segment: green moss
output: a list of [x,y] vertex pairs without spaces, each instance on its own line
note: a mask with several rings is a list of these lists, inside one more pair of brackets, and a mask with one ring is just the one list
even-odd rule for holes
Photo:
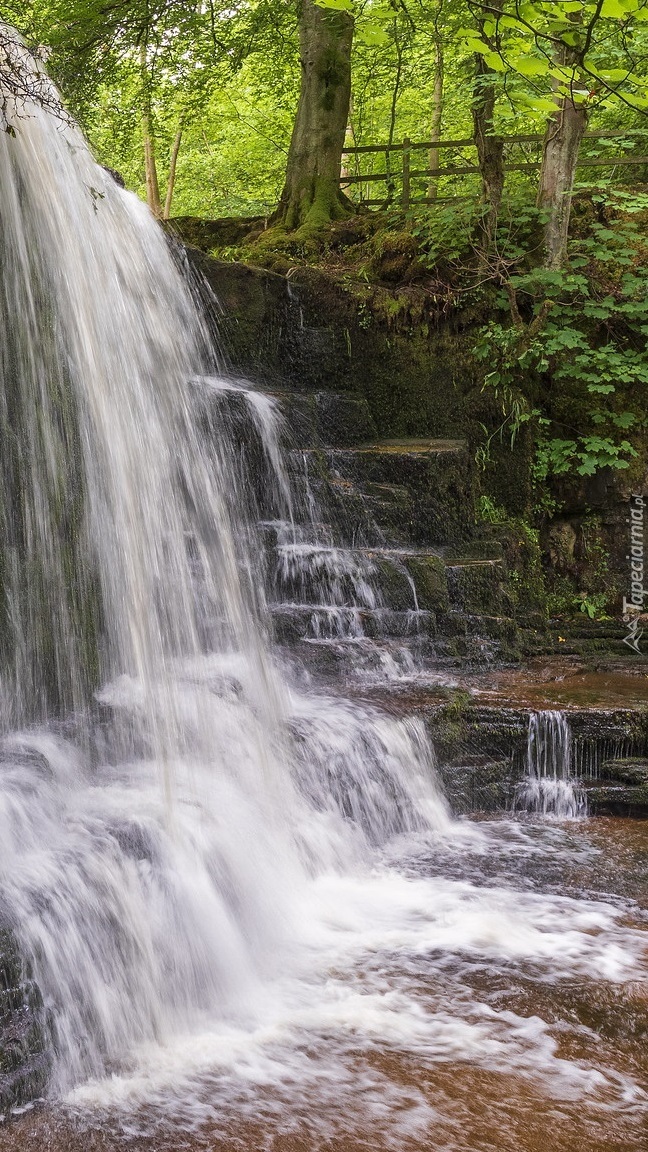
[[445,563],[438,556],[404,556],[404,564],[412,579],[415,587],[419,606],[422,610],[428,610],[444,614],[448,612],[449,604],[448,588]]

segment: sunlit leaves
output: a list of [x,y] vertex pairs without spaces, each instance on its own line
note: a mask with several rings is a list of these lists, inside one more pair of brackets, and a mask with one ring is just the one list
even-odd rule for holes
[[648,0],[564,0],[538,0],[534,4],[504,0],[500,17],[493,13],[493,7],[474,0],[466,1],[476,20],[473,28],[462,28],[458,34],[466,49],[481,55],[489,68],[496,72],[518,76],[527,81],[533,94],[546,100],[552,90],[580,104],[592,106],[616,99],[639,111],[648,105],[648,38],[641,24],[648,16]]

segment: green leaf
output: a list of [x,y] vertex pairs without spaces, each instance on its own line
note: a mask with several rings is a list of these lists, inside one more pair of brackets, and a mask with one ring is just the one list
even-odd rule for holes
[[390,37],[386,30],[372,24],[367,26],[360,25],[356,33],[356,39],[368,47],[384,45],[386,43],[390,42]]
[[350,12],[355,12],[355,6],[353,0],[314,0],[317,6]]
[[615,19],[626,19],[630,13],[634,12],[638,6],[635,0],[630,0],[629,4],[623,0],[603,0],[603,4],[601,10],[600,16]]
[[511,67],[521,75],[526,76],[543,76],[548,75],[550,66],[548,60],[543,60],[533,56],[508,57]]
[[611,419],[615,426],[625,430],[631,427],[637,422],[637,418],[634,413],[628,412],[624,412],[612,415]]

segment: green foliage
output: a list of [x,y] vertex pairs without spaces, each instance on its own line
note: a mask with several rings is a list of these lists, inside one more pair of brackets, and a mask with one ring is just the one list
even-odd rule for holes
[[466,256],[470,236],[475,232],[482,210],[473,198],[454,202],[437,204],[424,211],[414,209],[409,213],[410,231],[418,239],[423,259],[427,267],[434,268],[441,262],[451,263]]
[[609,619],[606,613],[608,605],[609,597],[605,592],[593,593],[581,592],[575,599],[574,604],[581,612],[585,614],[592,620],[600,619],[598,620]]
[[589,108],[621,103],[638,110],[648,108],[648,84],[645,65],[648,42],[645,35],[645,25],[648,20],[648,0],[527,0],[523,5],[517,0],[505,0],[499,5],[485,5],[479,0],[466,0],[474,19],[474,25],[459,30],[458,35],[470,51],[482,57],[490,70],[515,82],[506,86],[511,104],[546,117],[555,111],[555,99],[563,96]]
[[486,494],[482,494],[478,499],[477,506],[477,513],[478,519],[487,524],[502,524],[507,521],[508,515],[505,509],[494,501],[490,495]]
[[[608,219],[591,221],[585,234],[571,242],[569,267],[562,271],[538,269],[510,273],[499,298],[500,309],[509,308],[513,299],[514,322],[492,321],[482,328],[475,346],[475,358],[489,368],[483,384],[502,411],[502,423],[480,451],[482,459],[494,435],[506,430],[513,442],[522,424],[532,422],[537,440],[535,479],[540,488],[549,476],[573,473],[587,477],[602,468],[627,469],[638,451],[624,433],[634,433],[645,425],[644,413],[631,408],[626,398],[630,395],[636,403],[648,387],[648,276],[642,214],[648,214],[648,198],[643,194],[600,194],[591,197],[591,204]],[[571,397],[569,411],[555,399]],[[518,257],[511,253],[509,268]]]

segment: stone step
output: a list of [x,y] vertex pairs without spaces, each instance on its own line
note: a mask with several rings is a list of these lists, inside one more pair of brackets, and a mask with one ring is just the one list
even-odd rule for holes
[[[387,694],[387,709],[392,710],[395,687],[415,681],[422,673],[422,668],[434,666],[436,675],[441,665],[447,666],[448,662],[440,651],[444,644],[434,637],[421,632],[408,637],[380,636],[337,637],[333,640],[306,637],[296,650],[293,639],[285,642],[290,645],[290,660],[298,658],[318,680],[330,681],[337,690],[342,682],[364,696],[373,695],[378,689]],[[381,697],[380,704],[386,703]]]
[[514,602],[506,583],[507,576],[505,567],[502,560],[472,560],[456,563],[446,563],[449,601],[454,609],[471,614],[484,614],[498,617],[503,615],[510,617],[514,611]]
[[643,819],[648,818],[648,786],[630,786],[603,781],[594,781],[584,778],[579,781],[580,785],[584,788],[587,801],[588,810],[591,815],[620,816]]
[[411,498],[411,521],[408,527],[414,542],[435,545],[457,545],[475,536],[475,502],[473,484],[473,465],[464,440],[385,440],[362,445],[356,448],[326,450],[323,455],[330,472],[353,482],[363,488],[368,485],[388,485],[406,489]]
[[508,644],[516,644],[518,637],[518,628],[514,619],[510,616],[467,613],[451,610],[443,620],[443,627],[446,634],[452,636],[477,636],[504,641]]
[[648,759],[641,757],[621,757],[616,759],[605,760],[601,763],[599,771],[600,777],[609,781],[615,781],[625,785],[648,787]]
[[433,613],[425,611],[394,610],[390,608],[333,608],[327,605],[311,605],[282,603],[270,605],[274,636],[278,643],[293,643],[303,640],[353,640],[365,637],[415,637],[423,635],[433,636],[436,632],[436,619]]
[[506,586],[507,575],[503,560],[458,556],[444,558],[432,550],[400,547],[348,548],[314,542],[279,542],[270,543],[269,565],[270,597],[277,601],[288,600],[372,608],[384,606],[399,610],[420,609],[444,615],[450,611],[491,617],[512,616],[512,600]]
[[438,770],[443,784],[445,794],[454,814],[458,815],[476,812],[508,811],[512,809],[519,777],[516,773],[509,758],[494,760],[481,756],[466,756],[463,763],[448,766],[441,763]]
[[331,391],[303,392],[271,389],[266,393],[275,400],[283,419],[286,434],[285,441],[287,446],[299,449],[309,449],[319,447],[351,447],[363,443],[376,436],[376,428],[365,397],[351,392],[335,392]]
[[414,504],[411,492],[404,485],[367,482],[356,486],[356,490],[360,495],[365,513],[373,520],[384,539],[395,544],[407,544],[412,542],[414,523]]
[[421,606],[418,601],[416,583],[409,570],[407,562],[399,553],[368,549],[348,549],[308,543],[286,543],[276,545],[269,559],[269,596],[277,602],[288,601],[303,604],[323,604],[340,607],[369,609],[385,607],[400,611],[416,610]]
[[643,818],[648,817],[648,758],[632,756],[601,760],[594,775],[581,776],[580,782],[586,793],[589,811],[596,815],[619,815]]

